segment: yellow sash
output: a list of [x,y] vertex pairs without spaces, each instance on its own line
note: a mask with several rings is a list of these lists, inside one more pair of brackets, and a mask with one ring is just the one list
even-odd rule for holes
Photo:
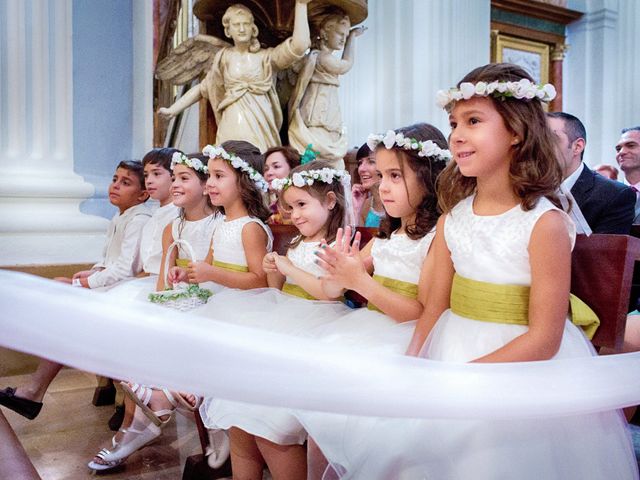
[[[473,280],[454,274],[450,302],[451,311],[457,315],[476,320],[498,323],[528,325],[528,312],[530,287],[513,285],[501,285]],[[600,323],[595,313],[579,298],[571,293],[570,298],[570,304],[572,323],[582,328],[586,336],[591,339],[595,333]]]
[[187,259],[180,258],[176,259],[176,265],[179,267],[183,268],[187,268],[189,263],[191,262],[191,259]]
[[222,268],[226,270],[240,272],[248,272],[249,270],[247,266],[245,266],[234,264],[214,260],[212,265]]
[[297,285],[289,283],[284,283],[282,288],[282,292],[290,295],[309,300],[318,300],[303,289]]
[[[394,292],[413,299],[417,299],[418,286],[412,283],[394,279],[378,275],[373,275],[373,279],[385,287]],[[379,308],[370,302],[368,302],[367,309],[375,311],[382,312]]]

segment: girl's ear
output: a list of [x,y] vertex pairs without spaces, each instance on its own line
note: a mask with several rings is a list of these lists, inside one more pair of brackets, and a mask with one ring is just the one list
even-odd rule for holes
[[325,204],[329,210],[332,210],[335,206],[337,202],[337,198],[334,192],[332,191],[331,191],[326,194],[325,200]]

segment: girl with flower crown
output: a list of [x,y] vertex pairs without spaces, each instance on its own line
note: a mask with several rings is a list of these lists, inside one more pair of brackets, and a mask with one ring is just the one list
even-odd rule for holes
[[[170,165],[172,176],[170,191],[173,205],[179,208],[178,216],[166,225],[162,234],[162,259],[159,263],[159,272],[156,289],[162,291],[165,287],[165,263],[169,255],[168,264],[176,266],[187,266],[190,261],[188,252],[181,246],[176,249],[169,250],[170,245],[177,239],[186,241],[190,244],[197,259],[203,259],[207,256],[213,233],[218,222],[218,218],[211,206],[205,190],[207,178],[207,158],[203,156],[188,157],[181,152],[177,151],[173,153]],[[122,383],[125,394],[125,417],[119,432],[112,438],[112,447],[101,450],[88,465],[92,470],[107,470],[122,464],[128,456],[161,435],[161,430],[170,420],[175,409],[180,406],[189,409],[196,408],[196,400],[195,396],[133,383]],[[174,271],[169,271],[167,278],[172,285],[180,280]]]
[[[578,301],[571,300],[572,321],[584,326],[584,333],[568,319],[571,253],[576,231],[571,219],[560,209],[556,193],[563,177],[555,153],[553,136],[546,123],[541,101],[553,98],[551,86],[536,86],[524,70],[511,64],[492,64],[472,70],[456,87],[438,96],[448,112],[451,128],[450,143],[454,160],[440,176],[438,196],[444,215],[439,219],[433,244],[434,264],[425,306],[406,354],[445,362],[529,362],[591,356],[595,354],[585,334],[594,334],[589,314],[583,315]],[[570,417],[505,420],[396,419],[352,418],[339,437],[321,447],[340,474],[350,478],[383,479],[391,478],[562,479],[638,479],[636,459],[620,412],[605,412]],[[560,397],[558,403],[572,400]]]
[[[315,263],[314,251],[319,248],[322,238],[332,242],[339,228],[343,225],[346,213],[345,186],[349,184],[349,176],[345,171],[332,169],[327,162],[312,161],[293,169],[287,178],[272,179],[272,188],[280,193],[281,206],[289,215],[301,234],[293,239],[285,256],[268,252],[261,263],[271,289],[264,290],[226,291],[216,295],[210,311],[214,318],[239,324],[294,334],[299,334],[344,313],[348,308],[341,303],[309,300],[330,300],[323,290],[319,276],[322,272]],[[305,432],[289,411],[284,409],[260,407],[215,399],[206,399],[200,410],[205,426],[230,430],[233,474],[239,478],[262,478],[262,471],[265,461],[274,478],[306,478]]]

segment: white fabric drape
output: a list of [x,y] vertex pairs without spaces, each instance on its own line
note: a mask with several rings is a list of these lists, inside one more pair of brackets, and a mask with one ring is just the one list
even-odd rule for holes
[[601,411],[640,403],[640,353],[554,361],[504,364],[455,364],[394,355],[371,354],[365,351],[339,349],[311,340],[275,334],[198,317],[138,301],[127,304],[114,304],[98,293],[19,273],[0,271],[3,288],[0,292],[0,345],[52,359],[74,367],[117,378],[130,378],[140,382],[163,385],[184,391],[253,403],[368,416],[431,418],[507,418],[544,417]]

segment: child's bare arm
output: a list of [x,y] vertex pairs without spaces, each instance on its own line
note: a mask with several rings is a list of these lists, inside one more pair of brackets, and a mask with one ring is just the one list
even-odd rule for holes
[[446,244],[444,233],[445,216],[441,216],[437,224],[436,234],[421,273],[418,297],[424,304],[424,308],[418,321],[406,354],[415,356],[419,354],[430,332],[442,313],[450,306],[450,298],[454,269],[450,252]]

